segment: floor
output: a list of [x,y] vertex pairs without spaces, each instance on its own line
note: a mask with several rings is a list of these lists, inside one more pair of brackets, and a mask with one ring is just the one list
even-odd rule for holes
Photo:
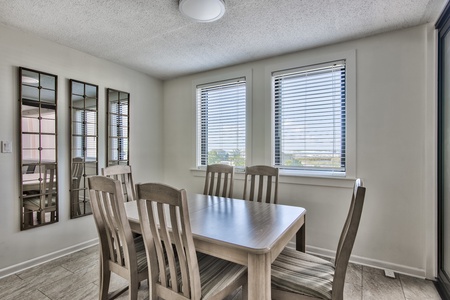
[[[76,300],[98,299],[98,268],[98,247],[94,246],[10,276],[0,279],[0,299],[5,300],[25,300],[29,299],[38,300],[61,300],[65,299]],[[382,300],[386,299],[399,300],[428,300],[441,299],[432,282],[411,277],[397,274],[395,279],[385,277],[382,270],[354,264],[350,264],[346,278],[344,300]],[[126,285],[126,281],[114,275],[109,290],[117,289]],[[148,295],[147,289],[148,285],[144,282],[140,288],[138,299],[145,299]],[[238,290],[230,299],[237,300],[241,298]],[[127,299],[128,295],[126,292],[116,299]]]

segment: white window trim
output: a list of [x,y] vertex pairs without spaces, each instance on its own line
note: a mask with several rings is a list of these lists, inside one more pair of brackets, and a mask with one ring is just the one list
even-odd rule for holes
[[265,158],[266,163],[274,166],[274,147],[275,139],[273,130],[275,121],[274,114],[275,107],[272,92],[272,73],[277,71],[295,68],[322,63],[330,61],[346,60],[346,82],[347,86],[346,97],[346,112],[347,116],[346,123],[346,132],[347,136],[346,143],[346,170],[345,175],[337,176],[331,173],[321,172],[313,172],[302,170],[286,170],[280,169],[280,176],[295,177],[299,177],[298,179],[290,178],[286,178],[287,182],[311,184],[310,178],[325,179],[344,179],[353,180],[356,176],[356,50],[349,50],[347,51],[327,54],[321,56],[292,59],[288,61],[268,66],[265,69],[265,76],[266,88],[265,92],[266,98],[266,119],[271,121],[266,123],[265,131],[271,138],[266,140],[266,149],[269,149]]
[[193,118],[195,123],[193,127],[195,131],[194,136],[195,136],[194,151],[195,155],[192,162],[193,167],[192,170],[205,169],[207,167],[202,167],[197,165],[199,152],[198,133],[199,131],[197,117],[198,115],[196,94],[197,96],[197,86],[217,82],[226,81],[231,79],[245,77],[246,81],[246,165],[251,165],[252,133],[252,118],[251,120],[252,112],[252,101],[253,97],[252,92],[252,68],[239,71],[231,72],[215,75],[199,78],[192,81],[192,103],[194,107],[195,117]]

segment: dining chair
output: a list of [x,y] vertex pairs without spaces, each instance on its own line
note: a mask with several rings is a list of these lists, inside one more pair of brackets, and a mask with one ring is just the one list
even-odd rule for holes
[[192,234],[185,189],[179,190],[163,184],[151,183],[137,184],[138,209],[142,233],[149,263],[149,295],[151,300],[160,297],[164,299],[222,299],[240,287],[244,287],[242,293],[245,299],[247,293],[247,267],[204,254],[197,254],[194,243]]
[[124,195],[124,199],[128,202],[128,201],[132,201],[136,199],[135,187],[134,186],[131,167],[130,165],[116,165],[102,168],[102,175],[115,179],[120,181]]
[[[88,179],[88,186],[93,214],[99,237],[100,243],[100,286],[99,299],[103,300],[108,299],[108,294],[111,275],[111,271],[115,273],[128,281],[129,295],[129,299],[133,300],[137,299],[138,288],[140,282],[148,278],[147,262],[144,244],[141,236],[134,238],[126,214],[123,197],[121,190],[121,183],[117,180],[103,176],[90,176]],[[122,289],[112,293],[110,296],[114,298],[126,290]]]
[[272,264],[272,273],[271,277],[272,285],[272,299],[323,299],[342,300],[347,267],[358,229],[362,212],[366,190],[361,179],[356,179],[349,210],[339,241],[334,262],[330,261],[286,247],[275,260]]
[[56,221],[56,164],[42,164],[40,168],[40,173],[41,181],[39,185],[39,189],[38,194],[34,195],[30,198],[28,197],[24,198],[23,206],[24,208],[24,222],[26,226],[32,225],[33,220],[32,216],[33,212],[37,212],[37,220],[39,224],[46,222],[46,213],[50,213],[50,222]]
[[207,165],[205,181],[204,190],[203,194],[206,195],[226,197],[232,197],[233,189],[234,166],[227,165],[223,164],[213,164]]
[[71,201],[71,206],[72,208],[71,213],[75,214],[76,216],[81,215],[80,199],[79,198],[80,185],[83,173],[83,168],[84,164],[83,163],[83,159],[80,157],[75,157],[72,161],[72,168]]
[[243,199],[253,201],[259,202],[272,203],[277,204],[278,200],[278,186],[279,172],[278,168],[262,165],[257,165],[251,166],[245,168],[244,186]]

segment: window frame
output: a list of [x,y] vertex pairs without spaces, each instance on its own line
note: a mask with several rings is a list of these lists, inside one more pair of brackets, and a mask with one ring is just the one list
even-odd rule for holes
[[[210,85],[215,83],[228,82],[240,78],[245,78],[246,84],[246,101],[245,127],[246,131],[245,144],[246,142],[245,151],[245,165],[251,165],[251,126],[252,122],[251,118],[252,110],[252,69],[239,71],[201,78],[193,81],[192,86],[192,95],[195,114],[194,122],[195,120],[195,150],[194,169],[201,170],[205,170],[207,165],[201,165],[201,145],[199,133],[200,132],[198,116],[199,116],[197,98],[197,86]],[[244,167],[236,167],[236,170],[244,169]]]
[[266,117],[271,120],[266,126],[266,131],[270,132],[270,140],[266,146],[269,150],[269,156],[265,159],[275,166],[275,107],[274,86],[273,73],[291,69],[300,69],[304,67],[323,64],[324,63],[345,60],[346,64],[346,121],[346,139],[345,143],[346,163],[346,168],[345,172],[322,171],[318,170],[290,169],[280,167],[280,175],[307,177],[341,178],[352,179],[356,177],[356,50],[350,50],[342,52],[318,57],[309,57],[305,56],[300,59],[293,59],[283,63],[272,65],[266,67],[266,84],[267,82],[266,94],[268,98],[267,102],[270,107],[267,110],[271,115]]

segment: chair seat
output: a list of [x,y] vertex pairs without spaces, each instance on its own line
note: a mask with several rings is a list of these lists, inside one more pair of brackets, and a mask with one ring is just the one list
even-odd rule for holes
[[331,299],[331,293],[335,269],[334,265],[330,262],[312,255],[301,252],[287,246],[272,264],[272,270],[271,281],[274,288],[304,295],[311,296],[322,299]]
[[[201,292],[202,299],[208,299],[215,295],[216,293],[221,291],[239,278],[246,274],[247,270],[247,267],[214,257],[203,253],[197,252],[197,259],[198,261],[200,274]],[[180,270],[177,262],[177,276],[180,281]],[[179,280],[178,286],[179,290],[182,290],[182,285]],[[172,286],[171,280],[169,278],[169,286]],[[166,272],[169,272],[168,267]]]
[[207,299],[214,295],[225,288],[230,285],[238,279],[246,274],[247,270],[247,267],[214,257],[208,255],[204,255],[199,257],[199,269],[200,273],[201,289],[202,299]]

